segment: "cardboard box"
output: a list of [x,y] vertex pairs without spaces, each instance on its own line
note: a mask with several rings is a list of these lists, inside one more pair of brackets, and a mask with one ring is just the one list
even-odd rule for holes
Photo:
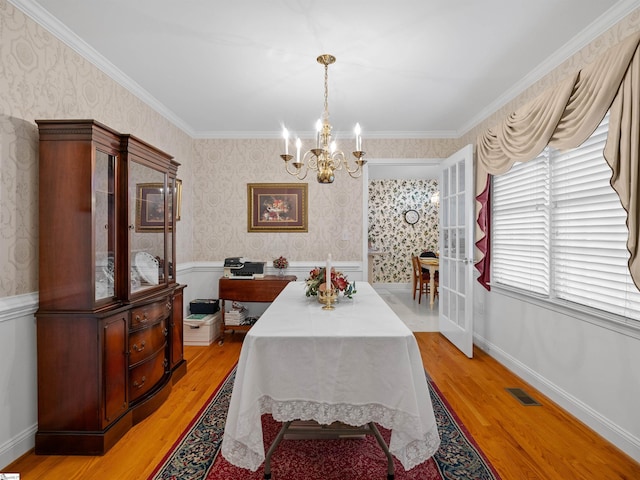
[[191,301],[189,306],[189,310],[191,314],[214,314],[219,311],[219,299],[196,299]]
[[184,345],[193,346],[208,346],[220,336],[221,322],[221,311],[214,314],[192,314],[185,318],[183,322],[184,340]]

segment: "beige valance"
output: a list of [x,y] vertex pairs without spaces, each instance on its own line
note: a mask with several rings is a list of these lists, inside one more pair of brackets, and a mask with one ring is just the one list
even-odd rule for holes
[[[640,196],[639,176],[640,170],[640,33],[636,33],[610,49],[596,61],[511,114],[501,124],[489,129],[478,137],[477,157],[476,195],[480,196],[489,187],[488,174],[499,175],[508,171],[516,161],[525,162],[537,157],[547,145],[562,150],[578,147],[592,134],[610,109],[609,131],[604,153],[605,158],[612,170],[611,183],[627,213],[627,224],[629,231],[627,246],[630,252],[629,269],[636,286],[640,287],[640,257],[638,253],[638,243],[640,224],[638,203]],[[479,225],[483,235],[487,234],[488,225],[483,226],[480,218]],[[486,206],[481,204],[479,211]]]

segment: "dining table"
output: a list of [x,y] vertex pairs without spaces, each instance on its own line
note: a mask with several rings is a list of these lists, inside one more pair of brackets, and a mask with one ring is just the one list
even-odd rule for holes
[[433,308],[435,299],[435,274],[439,269],[439,257],[419,257],[419,261],[422,268],[425,268],[429,270],[430,277],[429,284],[429,300],[430,308]]
[[340,296],[333,310],[325,310],[315,297],[305,295],[305,282],[290,282],[245,336],[241,350],[226,421],[221,451],[223,456],[233,465],[255,471],[264,463],[266,479],[270,451],[265,455],[261,416],[269,413],[277,421],[286,424],[294,420],[314,421],[321,425],[331,425],[336,422],[355,427],[377,424],[391,431],[389,445],[382,445],[391,465],[391,455],[395,456],[406,470],[426,461],[438,450],[440,439],[429,392],[425,370],[415,336],[367,282],[357,282],[355,294],[350,298]]

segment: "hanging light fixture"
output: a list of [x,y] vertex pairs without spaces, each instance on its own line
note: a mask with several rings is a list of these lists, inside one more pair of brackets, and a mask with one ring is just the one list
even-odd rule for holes
[[296,151],[295,160],[293,155],[289,154],[289,133],[285,127],[283,134],[285,142],[285,153],[279,156],[285,161],[285,168],[287,172],[301,180],[306,178],[309,169],[317,171],[317,182],[322,183],[333,183],[335,178],[334,171],[344,168],[353,179],[361,176],[363,167],[367,161],[363,159],[365,153],[362,149],[362,143],[360,125],[356,123],[355,132],[355,151],[351,153],[355,158],[355,167],[351,167],[343,152],[337,149],[336,142],[331,140],[331,126],[329,122],[328,99],[328,66],[335,63],[336,59],[333,55],[324,54],[317,57],[317,62],[323,65],[325,69],[324,82],[324,110],[321,118],[316,123],[316,147],[305,152],[301,157],[301,139],[297,138],[295,144]]

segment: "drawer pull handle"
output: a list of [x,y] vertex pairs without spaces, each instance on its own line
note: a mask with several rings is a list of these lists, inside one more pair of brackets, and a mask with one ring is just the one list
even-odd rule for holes
[[139,314],[135,317],[137,322],[146,322],[148,319],[147,312],[145,312],[142,317]]
[[147,343],[143,340],[140,345],[140,347],[139,348],[137,344],[132,345],[134,346],[132,347],[135,352],[142,352],[145,348],[146,344]]
[[134,381],[132,385],[138,389],[139,389],[143,387],[146,381],[146,376],[143,376],[140,383],[137,382],[139,381]]

